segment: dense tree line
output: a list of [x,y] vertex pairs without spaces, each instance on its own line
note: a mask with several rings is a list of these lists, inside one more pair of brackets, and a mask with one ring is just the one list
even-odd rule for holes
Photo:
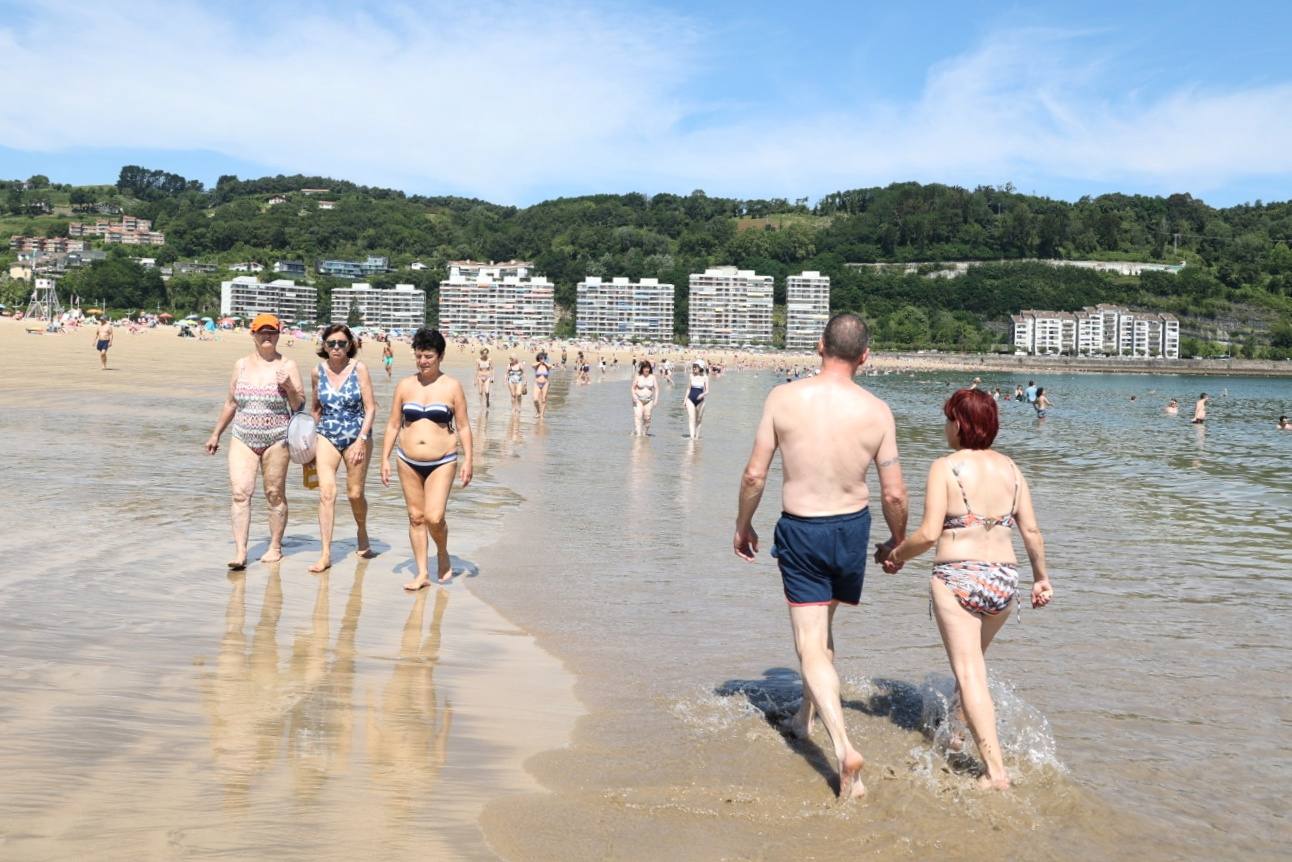
[[[182,177],[128,165],[117,188],[135,201],[132,212],[150,219],[168,235],[162,263],[175,259],[254,260],[341,258],[386,255],[400,269],[417,259],[430,268],[421,274],[403,270],[388,280],[415,281],[433,293],[448,260],[528,258],[557,285],[558,302],[570,317],[577,282],[587,275],[653,277],[677,285],[677,332],[686,332],[688,274],[725,263],[776,277],[776,302],[783,302],[784,277],[809,268],[832,276],[832,307],[862,311],[875,323],[880,343],[914,346],[981,347],[1002,343],[1008,315],[1026,307],[1072,310],[1101,301],[1125,302],[1203,319],[1238,320],[1260,347],[1271,347],[1292,320],[1292,204],[1258,202],[1218,210],[1186,194],[1159,197],[1113,194],[1067,202],[1022,194],[1010,186],[967,188],[909,183],[831,193],[809,208],[806,199],[737,200],[693,193],[596,195],[550,200],[523,209],[463,198],[416,196],[322,177],[282,176],[245,180],[225,175],[208,191]],[[1033,258],[1093,258],[1189,262],[1183,273],[1126,278],[1026,262]],[[949,261],[991,261],[956,279],[852,268],[847,263]],[[325,211],[302,189],[325,189],[336,208]],[[268,205],[272,195],[286,196],[287,204]],[[197,289],[190,280],[174,299]]]

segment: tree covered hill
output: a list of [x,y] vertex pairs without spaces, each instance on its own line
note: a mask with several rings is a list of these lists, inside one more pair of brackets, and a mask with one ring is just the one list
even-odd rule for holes
[[[1021,194],[1010,186],[972,188],[912,183],[836,192],[809,206],[807,199],[737,200],[704,194],[606,194],[551,200],[520,209],[467,198],[418,196],[321,177],[283,176],[244,180],[225,175],[211,189],[173,174],[127,165],[115,187],[62,187],[40,177],[0,184],[0,227],[15,233],[59,234],[81,211],[122,210],[151,220],[168,238],[162,249],[112,248],[113,256],[152,255],[162,264],[193,259],[213,262],[299,260],[387,255],[397,272],[372,278],[373,283],[415,282],[433,295],[449,259],[529,259],[555,283],[565,331],[571,330],[575,286],[585,275],[654,277],[677,285],[677,332],[685,334],[688,274],[713,265],[734,265],[776,277],[777,303],[783,302],[784,276],[812,268],[832,276],[832,307],[860,311],[874,323],[880,344],[983,349],[1002,341],[1008,315],[1026,307],[1070,310],[1106,300],[1174,312],[1185,318],[1185,331],[1202,340],[1231,336],[1253,352],[1284,356],[1292,347],[1292,203],[1260,203],[1217,209],[1185,193],[1164,197],[1114,194],[1068,202]],[[211,309],[218,300],[218,276],[178,276],[110,299],[113,304]],[[1127,278],[1027,261],[1052,258],[1188,262],[1183,272]],[[957,280],[845,266],[854,263],[990,260]],[[95,294],[96,269],[112,269],[103,264],[67,276],[87,297]],[[316,278],[323,296],[340,282]],[[128,271],[117,265],[112,283],[115,291]],[[414,260],[428,265],[424,271],[406,270]]]

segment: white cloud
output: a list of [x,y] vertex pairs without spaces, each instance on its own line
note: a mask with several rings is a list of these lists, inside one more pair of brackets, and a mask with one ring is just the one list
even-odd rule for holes
[[32,3],[0,25],[0,71],[11,95],[0,104],[0,144],[16,149],[46,151],[86,148],[210,150],[287,172],[317,173],[426,192],[450,191],[528,203],[542,190],[690,190],[746,196],[819,194],[835,189],[909,179],[967,184],[1013,180],[1024,189],[1085,182],[1103,189],[1206,192],[1254,177],[1292,177],[1292,82],[1221,90],[1190,83],[1147,96],[1138,80],[1125,80],[1103,34],[1026,30],[1000,31],[966,52],[931,66],[917,99],[844,105],[802,116],[794,105],[756,104],[737,122],[715,108],[726,94],[696,93],[700,78],[725,62],[739,76],[739,46],[713,48],[701,23],[672,13],[570,0],[534,6],[514,0],[325,8],[322,4],[273,5],[237,19],[213,4],[143,1],[111,7],[80,3]]

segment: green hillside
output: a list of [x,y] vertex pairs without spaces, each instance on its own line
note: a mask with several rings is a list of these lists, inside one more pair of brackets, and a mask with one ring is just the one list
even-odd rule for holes
[[[152,256],[162,265],[191,259],[211,262],[303,260],[312,268],[319,259],[386,255],[398,271],[369,279],[378,285],[409,281],[427,289],[430,307],[448,259],[529,259],[556,284],[564,331],[571,332],[575,286],[585,275],[655,277],[677,285],[677,333],[685,334],[687,275],[708,266],[731,264],[777,277],[777,303],[783,302],[784,276],[810,268],[832,277],[832,307],[860,311],[874,324],[877,341],[884,346],[986,349],[1001,342],[1009,314],[1025,307],[1071,310],[1104,300],[1175,312],[1184,318],[1183,331],[1199,340],[1229,335],[1248,355],[1292,356],[1292,203],[1252,203],[1218,210],[1186,194],[1158,197],[1113,194],[1067,202],[1020,194],[1011,187],[973,189],[912,183],[836,192],[817,202],[715,198],[704,193],[599,195],[557,199],[518,209],[465,198],[417,196],[320,177],[221,178],[212,190],[176,175],[129,166],[115,186],[69,187],[38,178],[0,183],[0,229],[12,234],[60,235],[70,220],[96,217],[95,207],[149,218],[168,237],[164,248],[112,247],[108,262],[69,273],[63,284],[84,296],[104,296],[114,308],[165,306],[179,312],[215,309],[221,275],[160,277],[137,269],[127,257]],[[1027,262],[1030,257],[1189,262],[1179,275],[1153,273],[1130,278]],[[991,260],[958,279],[850,268],[846,263]],[[5,283],[0,298],[20,304],[26,285]],[[318,278],[322,301],[339,281]],[[319,199],[336,202],[333,210],[318,209]],[[428,265],[422,272],[406,269],[415,260]]]

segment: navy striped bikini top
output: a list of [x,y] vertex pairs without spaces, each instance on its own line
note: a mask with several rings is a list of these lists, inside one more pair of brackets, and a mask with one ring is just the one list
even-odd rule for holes
[[452,430],[453,411],[450,405],[439,402],[424,404],[413,402],[405,402],[402,406],[402,413],[404,424],[410,424],[415,421],[426,420],[446,425]]

